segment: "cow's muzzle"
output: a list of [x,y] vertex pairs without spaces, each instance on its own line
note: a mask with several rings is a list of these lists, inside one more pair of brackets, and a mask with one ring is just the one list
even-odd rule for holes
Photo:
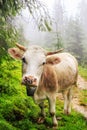
[[22,81],[22,84],[27,85],[37,86],[37,79],[32,76],[25,76]]

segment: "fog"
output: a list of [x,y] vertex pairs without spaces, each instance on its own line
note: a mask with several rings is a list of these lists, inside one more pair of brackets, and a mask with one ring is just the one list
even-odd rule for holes
[[[78,42],[81,44],[80,47],[83,46],[86,52],[87,50],[87,27],[86,29],[87,23],[87,14],[86,16],[87,8],[87,1],[85,0],[40,0],[46,7],[48,9],[50,17],[52,21],[51,31],[40,31],[38,28],[37,24],[35,23],[35,19],[33,19],[32,14],[31,16],[27,8],[23,9],[20,14],[15,19],[15,24],[18,28],[22,28],[22,34],[25,40],[26,41],[23,41],[19,44],[24,44],[25,46],[29,46],[30,44],[34,44],[44,46],[47,48],[55,49],[59,48],[59,45],[61,48],[60,42],[65,49],[69,51],[69,47],[72,42],[75,41],[78,46]],[[74,35],[79,35],[76,39]],[[79,39],[78,41],[78,37],[79,37]]]
[[[75,18],[78,13],[79,15],[79,4],[81,0],[76,0],[78,1],[74,0],[39,0],[45,5],[49,11],[49,13],[52,19],[56,20],[55,21],[53,24],[52,31],[55,31],[55,22],[60,22],[60,24],[64,24],[61,22],[65,22],[60,20],[61,19],[61,15],[63,15],[64,18],[63,19],[67,20],[71,18],[69,17],[71,17]],[[39,31],[36,24],[35,23],[33,17],[32,19],[32,15],[31,17],[28,10],[28,8],[24,9],[21,12],[21,16],[18,16],[16,20],[17,23],[15,24],[20,27],[20,24],[23,28],[23,31],[25,39],[29,41],[29,44],[41,44],[39,45],[50,44],[46,42],[50,40],[47,40],[47,35],[49,35],[49,32],[43,32]],[[62,8],[63,13],[62,11],[63,14],[61,14],[61,10]],[[57,15],[58,17],[55,16]],[[61,7],[61,9],[59,8]]]

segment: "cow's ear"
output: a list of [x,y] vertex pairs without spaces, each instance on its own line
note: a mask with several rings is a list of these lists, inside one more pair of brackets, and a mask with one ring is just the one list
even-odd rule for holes
[[57,64],[61,62],[61,60],[58,56],[57,58],[54,58],[53,64]]
[[23,51],[18,48],[10,48],[9,47],[8,52],[12,58],[17,59],[21,59],[24,53],[24,51]]
[[52,65],[59,64],[61,61],[62,60],[58,57],[51,57],[46,59],[46,64],[51,64]]

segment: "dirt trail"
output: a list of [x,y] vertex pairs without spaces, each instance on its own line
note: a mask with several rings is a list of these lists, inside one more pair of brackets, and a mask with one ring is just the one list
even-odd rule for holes
[[79,74],[77,84],[78,84],[78,88],[81,89],[87,89],[87,81],[85,81]]
[[[78,92],[76,92],[72,94],[74,94],[74,96],[72,101],[72,105],[73,109],[74,109],[78,112],[81,113],[87,120],[87,106],[82,106],[79,101],[79,96]],[[87,81],[85,81],[79,74],[77,83],[78,89],[77,87],[78,90],[77,91],[85,89],[83,90],[86,90],[87,88]],[[60,94],[62,93],[58,94],[58,98],[62,100],[63,100],[62,94]]]
[[[87,119],[87,107],[83,106],[80,105],[78,97],[78,93],[76,94],[75,95],[72,102],[73,106],[74,109],[80,113]],[[85,81],[79,74],[78,79],[78,83],[77,81],[78,89],[82,89],[80,90],[84,89],[87,89],[87,81]]]

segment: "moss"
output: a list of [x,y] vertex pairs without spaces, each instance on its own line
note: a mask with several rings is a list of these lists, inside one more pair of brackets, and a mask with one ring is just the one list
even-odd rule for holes
[[[32,98],[27,96],[25,87],[20,85],[21,75],[21,63],[16,61],[12,61],[3,61],[1,65],[0,72],[0,130],[45,130],[49,129],[52,130],[52,120],[49,113],[49,108],[48,103],[46,100],[45,105],[46,118],[44,123],[42,124],[38,124],[37,122],[38,116],[39,118],[40,108],[34,102]],[[63,101],[57,100],[56,105],[56,115],[58,118],[58,130],[86,130],[87,128],[87,122],[82,116],[82,115],[74,111],[73,110],[70,116],[63,115]],[[86,94],[84,94],[84,97],[86,97]]]
[[9,123],[4,120],[0,120],[0,130],[18,130],[18,129],[14,127]]

